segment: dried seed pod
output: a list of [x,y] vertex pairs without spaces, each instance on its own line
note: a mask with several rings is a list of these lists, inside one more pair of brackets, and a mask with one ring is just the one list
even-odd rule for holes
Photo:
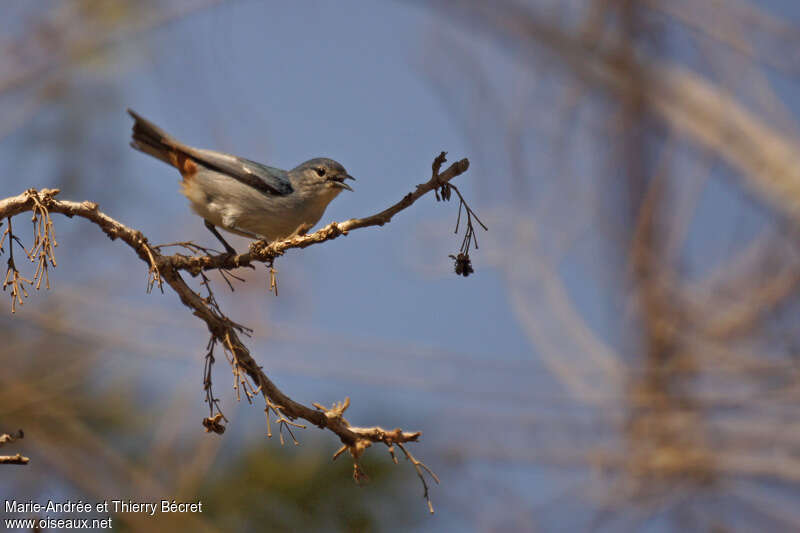
[[459,253],[458,256],[449,255],[450,258],[454,259],[455,263],[454,267],[456,275],[461,275],[467,277],[474,272],[469,255],[465,253]]

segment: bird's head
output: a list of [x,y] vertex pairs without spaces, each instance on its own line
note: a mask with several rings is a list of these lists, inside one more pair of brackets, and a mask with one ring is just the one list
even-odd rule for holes
[[343,189],[354,190],[344,181],[348,179],[352,180],[356,179],[349,175],[341,164],[331,159],[325,158],[316,158],[305,162],[290,171],[291,175],[297,180],[299,185],[335,196]]

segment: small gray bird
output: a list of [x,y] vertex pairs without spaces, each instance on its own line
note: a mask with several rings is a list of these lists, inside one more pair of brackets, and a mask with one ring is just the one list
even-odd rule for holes
[[344,189],[353,190],[344,180],[353,179],[339,162],[326,158],[311,159],[288,171],[268,166],[235,156],[214,151],[194,148],[178,142],[155,125],[129,109],[128,113],[134,118],[132,147],[176,167],[182,175],[182,192],[189,199],[193,211],[204,219],[206,227],[219,239],[228,253],[234,254],[235,250],[225,241],[216,228],[216,225],[232,233],[255,239],[261,238],[271,241],[287,237],[301,229],[307,230],[319,221],[329,203]]

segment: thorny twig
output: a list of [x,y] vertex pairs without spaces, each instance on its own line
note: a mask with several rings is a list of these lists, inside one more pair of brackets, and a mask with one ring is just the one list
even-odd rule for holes
[[[9,251],[9,258],[7,262],[7,270],[2,289],[11,286],[12,313],[16,313],[16,304],[23,305],[23,296],[27,299],[28,293],[25,287],[25,283],[39,290],[44,280],[46,289],[50,289],[49,276],[49,266],[56,267],[55,250],[58,245],[55,236],[54,227],[45,199],[28,191],[27,193],[32,203],[31,209],[32,213],[33,244],[30,251],[26,249],[22,242],[13,232],[11,217],[7,217],[7,226],[0,241],[0,253],[3,253],[3,245],[8,237]],[[21,275],[15,262],[13,252],[15,242],[19,245],[29,260],[36,263],[35,271],[32,279],[28,279]]]
[[[473,224],[473,218],[486,232],[488,229],[469,206],[456,186],[446,181],[441,181],[435,191],[436,201],[450,201],[452,191],[455,191],[459,198],[459,206],[457,220],[454,233],[458,233],[461,220],[462,208],[467,216],[465,236],[461,244],[458,256],[449,255],[455,262],[455,273],[467,277],[474,272],[469,255],[470,244],[474,242],[475,250],[479,248]],[[446,152],[441,152],[432,165],[432,181],[439,182],[439,170],[446,160]]]
[[28,293],[25,287],[25,282],[33,286],[33,281],[28,279],[21,275],[15,264],[13,253],[14,242],[17,242],[23,251],[27,252],[19,239],[13,234],[11,217],[8,217],[8,224],[0,241],[0,252],[7,236],[8,237],[9,247],[9,258],[7,264],[7,270],[2,288],[5,292],[6,287],[11,286],[12,313],[16,312],[16,304],[23,305],[23,301],[22,296],[28,298]]
[[281,411],[282,407],[273,403],[271,400],[267,399],[267,406],[265,409],[267,420],[267,427],[268,429],[267,436],[271,438],[272,436],[270,425],[269,413],[271,409],[278,417],[276,420],[279,426],[279,434],[280,444],[284,445],[283,431],[286,430],[292,439],[295,445],[299,446],[299,442],[295,437],[290,427],[294,427],[305,430],[306,426],[292,421],[285,417]]
[[278,295],[277,271],[274,267],[274,259],[268,263],[270,282],[269,290],[277,297]]
[[[170,243],[154,246],[152,247],[160,252],[162,248],[173,247],[182,247],[190,252],[192,256],[188,256],[181,254],[176,254],[176,256],[187,258],[201,255],[208,256],[212,254],[222,254],[217,250],[202,246],[190,241],[182,241],[180,242]],[[231,279],[244,283],[245,279],[234,274],[228,269],[220,267],[217,270],[232,292],[235,292]],[[254,265],[246,265],[254,269]]]
[[[441,483],[438,476],[424,463],[415,458],[406,448],[403,444],[398,442],[397,445],[404,453],[407,459],[412,463],[423,486],[424,490],[423,496],[426,500],[430,513],[433,514],[434,510],[429,494],[429,488],[424,476],[423,470],[428,473],[437,484]],[[392,449],[390,453],[395,463],[398,463]]]
[[[469,169],[469,160],[462,159],[440,174],[439,169],[445,161],[444,151],[434,162],[432,178],[388,208],[368,217],[330,224],[313,233],[299,233],[286,239],[269,243],[258,241],[251,244],[249,252],[237,255],[225,254],[211,255],[208,250],[192,243],[176,243],[171,245],[151,246],[143,235],[100,212],[96,203],[62,201],[54,199],[59,190],[29,190],[19,196],[0,200],[0,219],[9,218],[9,228],[0,243],[8,236],[22,245],[11,232],[10,218],[24,211],[39,213],[42,239],[56,246],[48,213],[57,212],[69,217],[79,216],[93,222],[113,240],[119,238],[132,248],[150,269],[148,288],[163,281],[173,289],[184,304],[207,325],[210,335],[204,366],[203,383],[210,415],[202,422],[207,431],[223,433],[225,419],[211,388],[211,372],[215,360],[213,351],[217,343],[221,345],[232,368],[237,399],[241,398],[242,390],[249,403],[260,394],[266,403],[268,433],[271,437],[270,410],[276,415],[282,444],[284,428],[297,444],[292,428],[306,427],[294,421],[301,418],[321,428],[328,429],[338,436],[344,446],[334,456],[349,451],[354,460],[354,476],[358,482],[366,477],[358,462],[363,451],[373,443],[385,443],[395,463],[394,445],[400,447],[414,466],[422,481],[429,508],[433,512],[423,472],[428,472],[438,484],[438,479],[429,468],[409,453],[403,444],[418,441],[422,432],[405,432],[400,429],[386,430],[380,427],[353,427],[342,415],[349,405],[349,399],[328,408],[316,403],[314,409],[294,401],[278,388],[255,361],[238,335],[249,336],[252,330],[229,319],[221,310],[215,298],[205,271],[215,269],[228,271],[240,267],[253,267],[252,262],[260,261],[271,267],[271,289],[277,290],[273,260],[292,248],[302,248],[337,238],[354,229],[387,224],[399,212],[409,207],[421,197],[431,191],[449,196],[451,189],[456,191],[467,214],[468,235],[462,245],[465,254],[473,240],[472,217],[484,227],[463,199],[459,191],[447,182]],[[181,275],[182,269],[201,278],[201,284],[206,290],[205,297],[189,287]],[[161,255],[161,249],[167,246],[181,246],[192,254]],[[36,242],[54,267],[55,261],[47,242]],[[10,271],[18,276],[15,266]]]
[[223,344],[229,357],[229,362],[231,365],[234,378],[234,387],[237,401],[241,401],[241,391],[245,392],[245,397],[251,405],[253,400],[261,391],[261,386],[256,387],[250,381],[246,370],[233,343],[231,336],[230,331],[226,331]]
[[150,246],[144,238],[143,248],[148,256],[149,261],[148,280],[146,291],[149,295],[152,291],[153,286],[157,284],[162,294],[164,293],[162,280]]
[[203,386],[205,393],[205,401],[209,408],[209,417],[203,419],[203,424],[207,432],[214,432],[218,434],[224,433],[225,427],[220,420],[228,421],[221,409],[219,404],[220,400],[214,396],[212,384],[212,371],[215,360],[213,352],[217,339],[212,336],[207,345],[207,352],[204,360],[203,381]]
[[194,255],[200,254],[207,255],[222,253],[217,250],[199,245],[191,241],[179,241],[181,242],[167,243],[153,246],[153,249],[158,251],[160,254],[162,248],[173,247],[181,247],[189,251]]
[[[364,451],[374,442],[381,442],[387,446],[388,452],[394,463],[399,464],[394,449],[395,445],[401,449],[408,460],[412,463],[423,486],[424,492],[423,496],[427,503],[430,513],[435,513],[429,494],[429,487],[423,473],[427,472],[436,483],[440,483],[438,476],[424,463],[415,458],[402,443],[416,440],[417,434],[415,438],[410,438],[398,428],[392,431],[388,431],[377,428],[381,431],[377,438],[361,439],[350,445],[343,445],[333,455],[334,461],[346,451],[350,453],[354,461],[354,470],[353,475],[354,479],[358,484],[369,479],[360,466],[359,460]],[[344,420],[343,414],[350,404],[350,399],[346,397],[343,402],[336,403],[329,409],[320,404],[314,402],[313,406],[325,413],[327,417]]]
[[46,206],[35,197],[32,220],[33,228],[34,243],[30,252],[26,252],[31,261],[36,261],[37,265],[33,280],[36,284],[36,289],[40,290],[42,279],[44,277],[46,289],[50,288],[49,282],[48,263],[55,268],[56,264],[54,249],[58,244],[55,238],[54,227]]

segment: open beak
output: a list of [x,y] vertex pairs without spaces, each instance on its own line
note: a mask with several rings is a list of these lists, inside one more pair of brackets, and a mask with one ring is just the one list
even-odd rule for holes
[[350,191],[354,191],[349,185],[344,182],[344,180],[348,179],[356,181],[354,180],[356,179],[348,174],[344,173],[343,174],[339,174],[333,177],[329,178],[329,181],[333,182],[333,184],[341,188],[346,189]]

